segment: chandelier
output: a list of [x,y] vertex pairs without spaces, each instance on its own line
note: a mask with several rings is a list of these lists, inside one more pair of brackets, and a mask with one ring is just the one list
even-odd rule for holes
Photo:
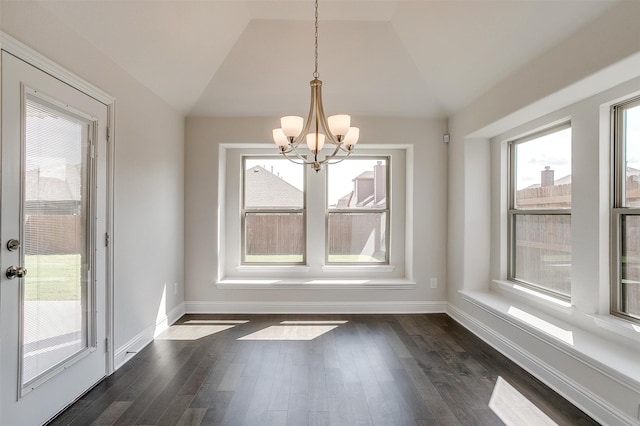
[[[282,155],[294,163],[310,165],[317,173],[321,168],[322,164],[332,164],[342,161],[350,155],[359,138],[359,128],[350,126],[351,117],[347,115],[334,115],[327,118],[325,114],[322,102],[322,82],[319,78],[318,67],[318,0],[315,0],[315,66],[313,78],[310,83],[311,89],[311,99],[309,112],[306,122],[299,116],[285,116],[281,118],[281,127],[273,130],[273,138]],[[319,154],[323,147],[326,140],[334,146],[332,152],[320,159]],[[300,152],[299,147],[304,139],[313,159]]]

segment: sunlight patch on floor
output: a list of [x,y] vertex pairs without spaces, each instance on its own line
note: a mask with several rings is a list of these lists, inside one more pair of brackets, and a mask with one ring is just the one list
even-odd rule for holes
[[184,324],[229,324],[233,325],[238,324],[244,324],[249,323],[249,320],[221,320],[215,319],[211,320],[205,319],[193,319],[195,320],[190,320],[184,321],[183,325]]
[[155,340],[196,340],[221,332],[234,327],[234,325],[173,325],[156,337]]
[[283,325],[271,326],[240,338],[237,340],[298,340],[305,341],[312,340],[338,327],[339,326],[334,324],[332,325]]
[[498,377],[489,402],[489,408],[508,426],[519,426],[523,425],[532,426],[557,426],[557,424],[505,380],[501,377]]

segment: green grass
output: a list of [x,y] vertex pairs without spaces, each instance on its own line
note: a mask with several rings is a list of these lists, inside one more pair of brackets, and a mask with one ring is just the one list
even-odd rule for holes
[[381,263],[381,260],[371,256],[365,255],[328,255],[328,261],[332,263]]
[[299,263],[303,261],[303,255],[245,255],[245,263]]
[[[248,263],[300,263],[304,260],[302,255],[246,255],[245,262]],[[332,263],[380,263],[380,260],[371,256],[363,255],[330,255],[328,260]]]
[[555,254],[553,255],[543,255],[542,257],[542,261],[545,262],[552,262],[556,263],[560,262],[567,263],[571,263],[571,254]]
[[25,258],[25,265],[28,272],[25,281],[25,300],[30,301],[40,300],[53,301],[59,301],[80,300],[81,292],[80,294],[81,282],[80,278],[81,272],[81,260],[80,255],[27,255]]

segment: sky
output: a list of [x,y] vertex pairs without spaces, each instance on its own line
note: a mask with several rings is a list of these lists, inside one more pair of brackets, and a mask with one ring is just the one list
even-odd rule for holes
[[26,170],[40,169],[40,176],[65,179],[67,164],[74,165],[81,163],[82,151],[82,133],[86,125],[73,118],[66,116],[62,112],[54,111],[33,101],[28,98],[26,106],[27,112],[26,125]]
[[517,179],[516,185],[518,190],[528,187],[532,185],[541,183],[541,172],[548,165],[554,172],[554,179],[557,180],[571,174],[571,128],[566,129],[547,135],[517,145],[516,171]]
[[627,110],[626,121],[627,125],[626,130],[627,150],[626,154],[627,160],[627,166],[633,168],[640,169],[640,106],[635,107]]

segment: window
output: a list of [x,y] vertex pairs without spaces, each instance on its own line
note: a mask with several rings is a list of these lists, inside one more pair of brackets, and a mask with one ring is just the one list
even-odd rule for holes
[[613,234],[614,242],[613,246],[612,313],[640,321],[640,97],[628,102],[614,106],[613,111],[615,127],[614,132],[614,191],[613,224],[615,230]]
[[[305,264],[306,219],[305,200],[305,167],[282,158],[264,157],[243,157],[243,193],[242,202],[243,264]],[[327,183],[326,240],[325,260],[327,264],[388,264],[389,219],[388,174],[389,157],[374,157],[370,158],[349,158],[339,163],[326,166]]]
[[350,158],[327,167],[327,231],[326,264],[388,264],[388,235],[390,215],[389,210],[388,177],[389,157],[379,157],[375,158]]
[[[392,144],[367,147],[359,146],[358,151],[340,163],[324,166],[318,173],[308,166],[293,163],[277,154],[269,144],[221,144],[218,174],[218,203],[216,284],[222,288],[277,288],[284,285],[305,288],[316,288],[334,285],[344,287],[369,284],[412,287],[413,257],[405,255],[414,231],[413,210],[406,209],[413,203],[413,187],[406,185],[413,173],[412,145]],[[374,185],[378,193],[372,193]]]
[[242,238],[243,243],[242,254],[242,264],[305,264],[305,175],[302,165],[294,164],[284,158],[262,157],[243,157]]
[[568,123],[510,142],[509,147],[510,164],[509,235],[509,249],[508,278],[559,298],[569,299],[571,292],[571,129]]

